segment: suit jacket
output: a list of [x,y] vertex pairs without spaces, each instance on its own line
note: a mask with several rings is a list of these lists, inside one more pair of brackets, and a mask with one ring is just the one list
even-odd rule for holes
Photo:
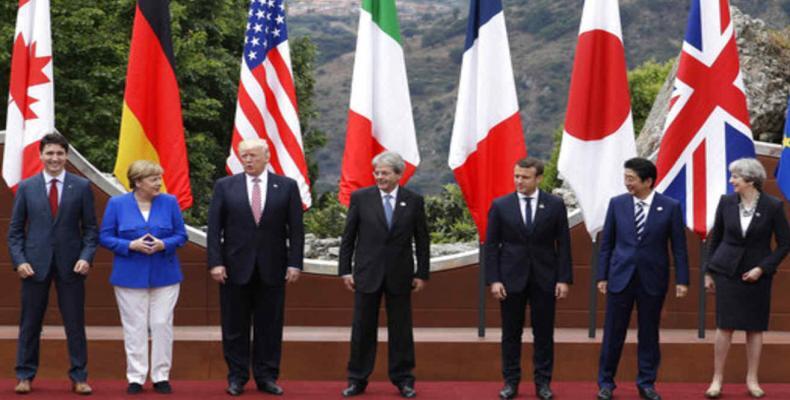
[[645,224],[645,229],[641,241],[637,241],[634,214],[634,203],[632,194],[627,193],[612,198],[608,206],[605,222],[601,237],[597,281],[608,280],[608,291],[618,293],[625,289],[635,273],[639,274],[640,281],[649,295],[664,295],[668,289],[669,271],[668,241],[670,242],[674,260],[676,280],[677,284],[689,285],[689,272],[685,234],[685,230],[680,203],[674,199],[655,192]]
[[[375,186],[356,190],[351,196],[345,227],[342,237],[339,258],[339,275],[351,274],[353,257],[353,274],[357,290],[366,293],[374,293],[386,282],[386,290],[392,293],[399,294],[410,291],[413,277],[428,280],[429,276],[430,241],[422,196],[403,187],[398,188],[391,230],[387,226],[380,190]],[[417,269],[415,274],[412,242],[416,243]]]
[[[175,248],[183,246],[187,240],[187,236],[181,212],[176,197],[167,193],[153,197],[148,221],[144,219],[132,192],[112,197],[106,207],[99,235],[100,244],[114,253],[113,268],[110,280],[111,285],[132,288],[147,288],[167,286],[180,282],[183,278]],[[128,249],[130,242],[149,233],[164,242],[165,250],[150,255]]]
[[[739,204],[740,200],[738,193],[721,196],[716,213],[714,225],[709,238],[708,261],[705,269],[726,275],[733,276],[740,271],[758,266],[769,276],[775,273],[778,266],[790,250],[790,231],[786,217],[783,202],[779,199],[762,193],[758,201],[755,212],[744,236],[741,229]],[[776,247],[771,250],[771,242],[774,235],[776,239]]]
[[208,263],[209,268],[222,265],[226,267],[228,278],[232,283],[240,285],[247,284],[256,268],[262,283],[268,286],[283,286],[287,267],[303,269],[304,234],[302,202],[297,184],[293,179],[268,172],[265,204],[260,223],[256,226],[247,192],[247,181],[244,173],[222,178],[216,181],[209,211],[207,239]]
[[8,235],[8,245],[14,269],[24,263],[30,263],[36,273],[30,279],[41,282],[46,278],[53,264],[62,280],[70,281],[84,278],[84,276],[73,272],[74,265],[80,259],[92,263],[97,243],[97,233],[93,194],[88,180],[66,172],[57,215],[53,220],[43,173],[37,174],[19,183],[14,201]]
[[561,198],[541,191],[538,197],[534,219],[528,230],[522,219],[520,199],[515,192],[495,199],[489,209],[485,249],[485,260],[486,280],[489,285],[495,282],[502,282],[508,292],[521,292],[526,288],[530,275],[534,276],[539,286],[545,291],[553,292],[557,282],[572,283],[572,272],[570,238],[566,208]]

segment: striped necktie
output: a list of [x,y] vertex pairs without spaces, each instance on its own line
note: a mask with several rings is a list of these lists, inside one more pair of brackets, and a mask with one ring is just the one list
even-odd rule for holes
[[646,203],[640,200],[636,205],[635,220],[635,224],[637,240],[641,241],[644,232],[646,219],[645,210]]

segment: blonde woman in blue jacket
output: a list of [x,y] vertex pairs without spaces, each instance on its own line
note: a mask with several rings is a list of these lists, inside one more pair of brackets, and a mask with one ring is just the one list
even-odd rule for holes
[[152,346],[150,375],[155,391],[159,393],[170,393],[169,372],[172,364],[173,314],[183,276],[175,249],[184,245],[187,239],[183,218],[176,197],[161,193],[163,169],[157,164],[146,160],[137,160],[128,167],[127,175],[133,192],[112,197],[106,207],[99,235],[100,244],[114,253],[113,268],[110,281],[114,288],[123,328],[127,366],[128,394],[141,393],[148,373],[148,336],[150,328]]

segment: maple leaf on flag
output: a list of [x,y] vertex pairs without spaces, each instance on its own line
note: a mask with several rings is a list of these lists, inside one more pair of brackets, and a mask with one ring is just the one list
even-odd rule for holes
[[36,57],[36,42],[32,43],[29,48],[25,45],[24,39],[20,33],[15,41],[13,54],[21,54],[28,53],[31,57],[12,57],[12,63],[10,85],[9,91],[10,91],[11,100],[16,103],[20,111],[26,120],[38,118],[30,106],[39,100],[28,95],[28,89],[33,86],[50,82],[50,80],[43,71],[53,56]]

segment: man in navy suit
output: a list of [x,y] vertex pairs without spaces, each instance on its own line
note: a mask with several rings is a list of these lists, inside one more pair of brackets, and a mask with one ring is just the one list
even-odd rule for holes
[[607,298],[604,335],[600,354],[597,399],[610,400],[615,386],[614,380],[634,303],[637,307],[638,325],[638,374],[636,382],[640,397],[650,400],[661,400],[654,387],[660,360],[659,337],[660,314],[668,287],[669,277],[669,259],[668,248],[670,244],[674,260],[677,298],[684,297],[688,292],[689,276],[685,232],[680,203],[653,190],[657,174],[655,164],[643,158],[634,158],[626,161],[624,179],[628,193],[612,198],[609,204],[600,243],[599,266],[597,273],[597,287]]
[[55,281],[59,308],[64,324],[71,367],[68,372],[75,393],[87,395],[93,391],[87,383],[87,352],[84,316],[85,280],[95,253],[97,241],[97,231],[93,196],[89,181],[65,171],[69,144],[61,134],[51,133],[41,139],[39,147],[44,171],[19,183],[15,197],[8,235],[8,245],[14,269],[22,280],[21,289],[21,306],[16,369],[17,385],[14,390],[20,394],[29,393],[38,368],[39,358],[39,345],[42,323],[47,307],[51,283]]
[[503,399],[511,399],[517,395],[521,374],[520,362],[526,305],[530,304],[532,329],[534,338],[533,366],[536,395],[542,400],[549,400],[554,397],[550,387],[553,365],[553,337],[556,299],[561,299],[567,296],[572,279],[570,236],[566,208],[562,199],[538,189],[543,175],[543,163],[537,159],[528,157],[519,161],[514,168],[514,180],[516,192],[495,199],[489,211],[485,248],[485,260],[486,280],[494,297],[500,301],[502,328],[502,362],[505,385],[498,395]]
[[[281,356],[285,295],[285,284],[298,281],[303,264],[304,235],[302,202],[296,180],[265,171],[271,155],[266,142],[261,139],[246,139],[237,148],[245,172],[219,179],[216,183],[210,206],[207,237],[208,265],[212,279],[220,283],[220,299],[223,351],[228,368],[228,394],[235,396],[241,395],[249,378],[250,363],[258,390],[280,396],[284,390],[276,384]],[[252,357],[250,362],[250,326],[253,328]]]

